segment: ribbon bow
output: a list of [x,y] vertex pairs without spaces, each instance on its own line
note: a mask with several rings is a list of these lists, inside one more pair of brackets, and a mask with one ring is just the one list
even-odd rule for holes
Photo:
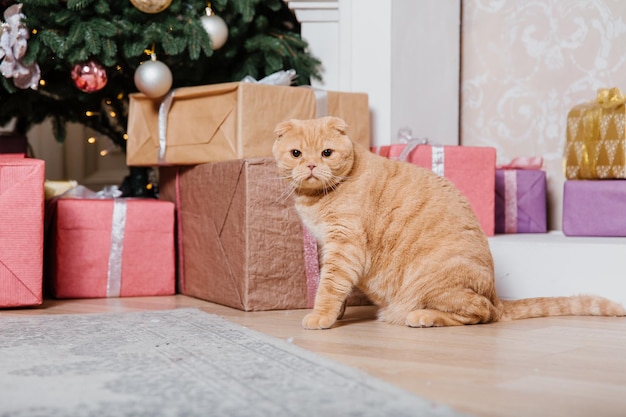
[[500,165],[495,168],[499,169],[530,169],[528,170],[537,169],[541,169],[543,162],[543,158],[536,156],[534,157],[516,157],[512,159],[509,163],[504,165]]
[[398,131],[398,137],[401,143],[406,144],[406,145],[397,159],[401,161],[406,161],[411,153],[415,149],[420,145],[429,144],[429,138],[418,138],[412,136],[412,130],[409,128],[403,128]]
[[597,101],[601,106],[606,107],[616,106],[617,105],[622,104],[626,101],[622,93],[619,88],[616,87],[608,89],[606,88],[603,89],[599,89],[597,93]]
[[3,22],[0,28],[0,62],[0,72],[4,78],[12,78],[16,87],[23,89],[37,89],[41,75],[39,66],[35,62],[27,65],[21,62],[27,50],[27,41],[29,37],[28,31],[22,20],[25,16],[21,12],[22,4],[14,4],[5,10],[4,15],[5,22]]

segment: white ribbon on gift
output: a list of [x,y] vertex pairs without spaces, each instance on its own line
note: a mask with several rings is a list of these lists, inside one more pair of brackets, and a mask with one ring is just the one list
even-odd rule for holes
[[[429,138],[419,138],[413,137],[410,129],[405,128],[398,131],[398,135],[400,142],[406,144],[398,158],[398,160],[406,162],[409,156],[418,146],[422,145],[429,144]],[[445,168],[445,153],[443,145],[438,145],[430,144],[431,148],[431,170],[439,176],[444,176]]]
[[108,264],[107,285],[107,297],[119,297],[121,292],[122,264],[123,246],[125,230],[127,206],[125,198],[115,198],[114,202],[112,218],[111,239]]
[[432,171],[439,176],[444,176],[445,156],[444,147],[441,145],[432,145]]
[[107,276],[107,297],[119,297],[121,292],[122,266],[123,245],[125,230],[127,206],[125,198],[120,198],[122,191],[115,185],[109,186],[105,186],[101,191],[95,192],[81,185],[76,185],[53,199],[68,198],[93,199],[113,199],[114,204],[112,215],[111,242],[110,243]]
[[167,124],[169,112],[176,92],[175,88],[169,92],[164,98],[159,106],[158,121],[159,148],[158,159],[159,164],[165,164],[165,155],[167,144]]

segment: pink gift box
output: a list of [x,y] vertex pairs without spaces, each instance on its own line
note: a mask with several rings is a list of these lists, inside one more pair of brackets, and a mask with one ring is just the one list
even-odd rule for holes
[[42,303],[43,293],[42,279],[43,269],[44,198],[45,161],[36,159],[0,156],[0,307],[12,307],[38,305]]
[[49,278],[52,295],[57,298],[92,298],[168,295],[175,294],[174,203],[140,198],[96,199],[74,198],[58,198],[49,205],[47,214],[52,219],[46,246]]
[[566,236],[626,237],[626,180],[569,180],[564,182],[562,230]]
[[[452,146],[433,146],[425,145],[419,145],[406,156],[406,161],[428,169],[431,169],[449,179],[463,194],[467,198],[479,221],[485,233],[489,236],[493,236],[495,229],[495,180],[496,152],[495,148],[487,147]],[[394,145],[372,148],[373,152],[392,159],[400,159],[406,144],[395,144]]]

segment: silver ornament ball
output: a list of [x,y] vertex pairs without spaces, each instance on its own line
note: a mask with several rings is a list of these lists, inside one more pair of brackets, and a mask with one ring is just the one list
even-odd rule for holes
[[219,16],[213,14],[211,15],[207,15],[200,18],[202,25],[210,37],[212,42],[212,46],[215,50],[219,49],[226,43],[229,34],[228,27],[223,19]]
[[154,98],[162,97],[164,95],[170,90],[173,80],[172,73],[167,65],[157,60],[150,60],[143,63],[136,69],[134,76],[134,82],[139,91],[149,97]]

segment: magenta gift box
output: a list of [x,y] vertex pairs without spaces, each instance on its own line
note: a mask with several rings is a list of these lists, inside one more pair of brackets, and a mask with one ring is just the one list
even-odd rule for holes
[[564,182],[563,209],[563,233],[568,236],[591,236],[626,237],[626,180],[570,180]]
[[546,172],[538,169],[497,169],[495,181],[495,233],[547,233]]

